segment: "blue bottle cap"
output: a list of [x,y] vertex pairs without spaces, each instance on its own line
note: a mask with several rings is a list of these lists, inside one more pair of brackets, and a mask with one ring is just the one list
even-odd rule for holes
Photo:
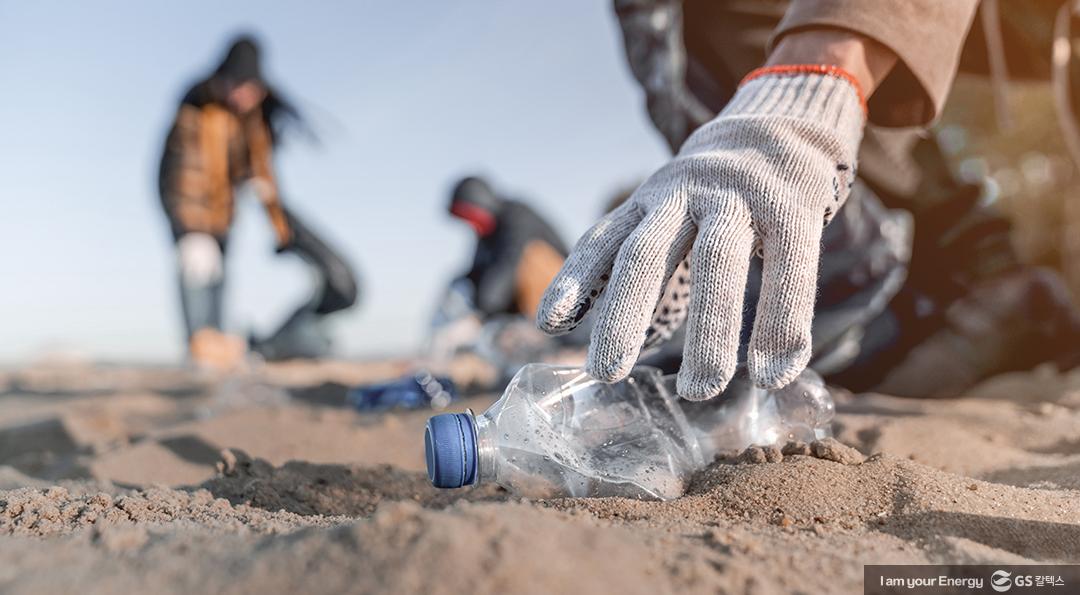
[[429,479],[436,488],[457,488],[476,483],[478,467],[476,437],[472,415],[468,413],[438,414],[428,420],[425,432],[426,461]]

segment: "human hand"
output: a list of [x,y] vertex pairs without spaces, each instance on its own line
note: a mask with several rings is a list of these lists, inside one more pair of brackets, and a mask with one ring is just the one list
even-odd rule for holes
[[194,286],[207,286],[221,279],[223,272],[223,255],[217,240],[209,234],[192,232],[182,235],[177,241],[177,253],[181,274],[184,280]]
[[765,68],[750,74],[722,113],[693,133],[675,158],[641,185],[629,200],[585,233],[546,292],[538,313],[538,327],[552,335],[572,331],[606,288],[607,295],[600,303],[590,345],[586,370],[600,381],[613,382],[624,378],[636,362],[665,287],[679,283],[669,281],[682,260],[689,254],[689,271],[680,272],[688,284],[663,301],[668,308],[688,308],[687,340],[678,381],[678,394],[689,399],[707,399],[721,394],[735,371],[750,257],[755,251],[764,258],[762,289],[748,351],[749,373],[756,384],[770,389],[785,386],[804,369],[811,355],[811,334],[822,229],[846,200],[855,174],[855,160],[865,121],[865,103],[854,79],[840,68],[812,65]]

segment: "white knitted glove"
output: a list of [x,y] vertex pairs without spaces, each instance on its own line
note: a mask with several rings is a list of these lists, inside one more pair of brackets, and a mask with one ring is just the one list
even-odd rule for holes
[[195,286],[205,286],[215,283],[223,277],[223,257],[221,248],[217,240],[207,233],[193,233],[183,234],[177,242],[177,256],[181,274],[185,282]]
[[[598,309],[586,369],[599,380],[612,382],[625,378],[637,360],[651,322],[678,318],[689,300],[687,338],[677,384],[681,397],[698,400],[722,394],[736,367],[749,262],[755,251],[764,258],[763,284],[748,353],[749,374],[759,387],[783,387],[804,369],[811,355],[811,335],[822,230],[848,197],[865,120],[864,102],[851,75],[827,65],[764,68],[749,75],[721,114],[694,132],[674,159],[644,182],[628,201],[599,221],[581,238],[548,289],[537,314],[539,328],[553,335],[573,330],[607,285],[607,294]],[[689,252],[689,271],[678,267]]]

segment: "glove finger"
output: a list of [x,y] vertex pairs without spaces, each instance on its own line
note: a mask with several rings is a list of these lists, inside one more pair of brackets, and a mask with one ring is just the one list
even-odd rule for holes
[[[678,262],[666,276],[667,280],[653,313],[652,320],[647,330],[640,357],[644,357],[658,348],[672,337],[685,322],[689,307],[691,261],[688,254]],[[688,253],[692,244],[692,238],[688,238],[683,254]]]
[[781,388],[795,378],[806,366],[812,354],[811,328],[815,303],[823,222],[821,217],[807,215],[793,219],[790,223],[770,229],[765,239],[762,287],[748,352],[748,367],[751,377],[758,386],[765,388]]
[[552,335],[564,334],[574,329],[594,304],[607,283],[612,266],[621,245],[641,220],[641,212],[632,202],[628,201],[601,219],[582,236],[545,292],[537,312],[537,325],[540,330]]
[[736,366],[743,312],[743,301],[754,237],[749,214],[731,199],[729,210],[711,216],[701,223],[691,254],[692,263],[690,300],[683,360],[677,379],[678,395],[691,400],[710,399],[721,394],[734,374]]
[[663,203],[648,213],[622,246],[617,256],[605,299],[601,305],[590,342],[587,370],[593,377],[606,382],[614,382],[626,376],[637,360],[654,309],[669,273],[678,265],[693,238],[695,228],[685,210],[685,201],[670,200]]

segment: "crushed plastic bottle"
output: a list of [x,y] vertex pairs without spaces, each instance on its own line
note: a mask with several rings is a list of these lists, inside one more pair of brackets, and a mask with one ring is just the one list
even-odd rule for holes
[[421,371],[398,380],[353,388],[346,395],[347,404],[362,412],[379,412],[395,409],[418,409],[429,408],[440,410],[448,406],[457,396],[457,390],[452,380],[446,377],[437,377],[425,371]]
[[580,368],[530,364],[520,370],[497,402],[479,417],[471,412],[439,415],[429,419],[424,437],[429,478],[436,487],[452,488],[492,481],[519,495],[533,498],[617,496],[644,499],[671,499],[682,495],[692,474],[713,460],[719,452],[792,440],[812,441],[829,435],[834,403],[819,376],[808,370],[786,388],[775,392],[755,388],[747,379],[737,377],[721,398],[695,404],[675,397],[673,377],[663,377],[657,369],[638,366],[626,380],[610,385],[594,380]]
[[[834,401],[822,378],[811,369],[806,369],[792,382],[780,390],[765,390],[755,386],[741,368],[723,394],[715,399],[704,401],[677,400],[689,420],[701,448],[710,462],[718,453],[742,450],[751,445],[783,444],[790,441],[810,442],[832,436],[831,423],[835,413]],[[674,376],[662,378],[671,395],[675,395]]]

